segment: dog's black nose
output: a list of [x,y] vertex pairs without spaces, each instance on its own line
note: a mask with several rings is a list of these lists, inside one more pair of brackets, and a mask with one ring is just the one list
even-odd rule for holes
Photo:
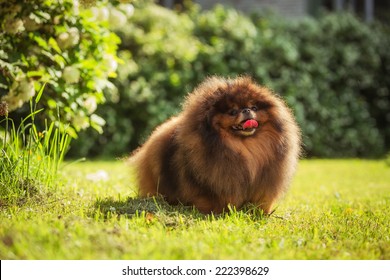
[[250,113],[250,109],[248,108],[244,108],[242,111],[243,114],[249,114]]

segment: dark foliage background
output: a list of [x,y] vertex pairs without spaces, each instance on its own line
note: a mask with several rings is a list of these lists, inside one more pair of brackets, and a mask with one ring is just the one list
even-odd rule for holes
[[329,14],[316,19],[310,18],[287,20],[270,15],[246,16],[234,10],[219,6],[211,11],[200,11],[195,8],[185,13],[178,13],[153,5],[136,7],[136,12],[125,28],[117,32],[122,41],[119,56],[126,62],[119,67],[118,76],[113,82],[118,88],[118,95],[99,107],[97,114],[107,120],[103,135],[92,131],[82,132],[78,140],[73,142],[70,156],[121,156],[127,154],[145,140],[154,127],[179,111],[183,97],[207,76],[216,74],[226,76],[249,74],[258,82],[269,87],[285,98],[294,111],[303,132],[305,155],[312,157],[375,157],[383,155],[390,147],[390,33],[388,28],[378,23],[367,24],[350,14]]

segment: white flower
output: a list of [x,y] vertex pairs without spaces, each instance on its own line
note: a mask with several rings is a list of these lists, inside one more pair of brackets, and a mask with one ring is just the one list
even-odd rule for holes
[[95,7],[92,7],[89,9],[92,14],[93,19],[97,21],[98,21],[99,13],[100,12],[99,8],[98,8],[94,6]]
[[18,87],[19,94],[20,94],[23,101],[27,101],[35,95],[35,92],[34,83],[26,78],[20,81]]
[[72,46],[77,45],[79,43],[80,37],[79,30],[75,27],[71,27],[68,31],[68,32],[70,36],[70,41]]
[[97,21],[103,22],[101,21],[107,21],[109,17],[109,12],[108,8],[104,7],[103,7],[99,9],[97,17]]
[[120,4],[118,7],[120,10],[124,12],[127,17],[131,17],[134,13],[134,6],[131,4]]
[[97,105],[96,98],[92,96],[88,97],[84,102],[84,106],[88,112],[90,114],[91,114],[97,109]]
[[76,27],[72,27],[66,32],[61,33],[57,38],[57,42],[60,48],[63,50],[76,45],[79,43],[80,38],[79,31]]
[[87,118],[83,112],[78,113],[73,119],[72,123],[74,127],[78,130],[82,130],[88,128],[90,125],[88,116]]
[[10,112],[15,110],[23,106],[24,102],[23,100],[15,96],[9,95],[5,95],[1,100],[6,102],[8,106],[8,111]]
[[64,50],[65,49],[69,47],[68,43],[69,39],[69,34],[66,32],[62,32],[64,33],[59,34],[57,38],[57,42],[60,48]]
[[62,78],[68,83],[72,84],[73,83],[78,83],[80,79],[80,70],[73,66],[68,66],[66,67],[65,67],[62,74]]
[[11,34],[16,34],[25,30],[23,22],[21,19],[16,19],[9,17],[5,19],[4,25],[4,29],[6,33]]
[[79,13],[79,1],[77,0],[73,0],[73,10],[75,15],[78,15]]
[[123,27],[126,23],[127,22],[127,18],[124,13],[114,8],[112,9],[111,10],[109,16],[109,24],[111,28],[116,29]]
[[109,73],[114,72],[115,72],[118,66],[118,64],[113,55],[109,54],[105,54],[104,57],[104,65],[105,65],[107,70]]
[[1,100],[6,102],[8,105],[8,110],[11,111],[15,110],[23,106],[23,104],[35,95],[35,89],[33,81],[29,80],[26,76],[22,75],[21,75],[14,80],[7,95],[2,98]]

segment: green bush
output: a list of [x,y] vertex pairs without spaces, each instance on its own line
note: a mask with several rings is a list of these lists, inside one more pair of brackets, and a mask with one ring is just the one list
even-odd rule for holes
[[[91,11],[78,6],[78,1],[68,0],[53,1],[34,0],[30,1],[0,0],[0,24],[1,28],[0,37],[0,99],[8,104],[9,111],[15,111],[23,116],[29,113],[28,102],[42,85],[46,84],[45,90],[38,108],[46,108],[42,115],[42,119],[58,120],[58,114],[62,122],[71,124],[67,130],[73,137],[77,137],[77,132],[90,126],[102,132],[103,119],[94,112],[98,104],[104,101],[103,89],[110,86],[109,77],[115,77],[115,65],[117,64],[116,49],[119,39],[115,34],[108,29],[108,24],[97,20]],[[86,1],[91,2],[103,3],[108,1]]]
[[118,89],[118,95],[108,99],[106,104],[98,108],[97,113],[105,119],[107,124],[103,134],[99,135],[92,131],[84,131],[70,153],[71,156],[81,155],[118,156],[129,152],[141,143],[154,127],[179,111],[179,106],[186,91],[190,91],[199,80],[198,75],[205,73],[200,69],[194,69],[199,53],[204,51],[204,47],[198,39],[192,35],[194,23],[187,14],[177,14],[164,8],[154,5],[148,5],[144,7],[137,7],[133,17],[126,27],[116,31],[122,41],[118,55],[124,62],[118,68],[118,78],[112,81]]
[[[380,130],[363,93],[367,89],[374,95],[384,86],[376,82],[376,76],[386,76],[386,72],[381,72],[380,62],[382,58],[379,51],[383,47],[378,38],[385,35],[373,26],[366,25],[350,14],[342,15],[329,15],[318,20],[307,19],[292,23],[287,23],[277,31],[284,41],[283,45],[290,45],[292,55],[287,52],[277,51],[279,55],[284,53],[284,57],[273,56],[264,67],[271,71],[272,77],[265,77],[270,81],[271,87],[285,96],[295,111],[304,134],[305,149],[310,156],[332,157],[375,156],[381,155],[384,151],[384,134]],[[271,43],[265,55],[260,56],[266,60],[268,53],[277,48]],[[272,41],[279,41],[272,37]]]
[[235,76],[242,74],[252,75],[258,82],[271,88],[282,95],[294,110],[303,132],[305,149],[307,156],[329,157],[382,156],[386,147],[390,149],[389,136],[389,55],[387,51],[389,32],[377,24],[367,25],[350,14],[330,15],[317,19],[284,20],[274,16],[258,16],[250,18],[233,10],[219,6],[211,11],[202,12],[194,8],[184,15],[152,5],[138,7],[132,21],[118,32],[122,42],[119,56],[126,62],[120,67],[118,78],[112,81],[119,89],[118,98],[102,106],[98,111],[108,122],[104,134],[95,136],[88,132],[89,137],[81,141],[74,151],[75,156],[81,148],[83,155],[123,155],[142,143],[152,128],[179,110],[184,95],[205,77],[211,75]]

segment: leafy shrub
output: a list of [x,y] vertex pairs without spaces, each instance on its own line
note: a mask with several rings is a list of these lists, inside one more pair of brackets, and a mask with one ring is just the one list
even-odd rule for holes
[[192,17],[195,23],[194,35],[203,43],[206,45],[208,51],[201,53],[197,60],[197,62],[204,73],[203,77],[211,74],[215,74],[227,76],[232,76],[241,75],[245,73],[250,73],[253,68],[253,59],[259,47],[257,43],[257,39],[259,31],[250,19],[233,9],[227,9],[222,6],[217,5],[215,9],[211,11],[207,11],[200,14],[193,14]]
[[[125,62],[120,68],[118,78],[113,81],[119,89],[119,99],[102,106],[100,112],[107,121],[106,133],[79,142],[84,155],[120,155],[131,150],[141,143],[153,127],[178,111],[184,96],[207,75],[233,76],[243,74],[252,75],[258,82],[271,88],[282,95],[294,110],[303,131],[306,154],[310,156],[325,157],[377,156],[383,154],[385,147],[390,148],[389,137],[389,55],[384,46],[388,45],[389,32],[377,24],[367,25],[350,14],[330,15],[317,19],[284,20],[273,16],[257,16],[250,18],[234,10],[218,6],[212,11],[201,12],[195,8],[186,14],[180,14],[152,5],[138,7],[132,21],[117,33],[121,37],[120,56]],[[100,147],[104,145],[104,152]]]
[[[368,89],[373,95],[382,87],[376,83],[376,76],[387,76],[380,68],[381,57],[379,52],[383,45],[376,38],[383,36],[381,31],[365,24],[349,14],[341,15],[328,15],[319,20],[307,19],[283,25],[283,30],[276,31],[284,38],[284,45],[291,45],[294,55],[289,57],[285,51],[285,58],[271,59],[270,66],[265,65],[265,69],[271,69],[272,77],[268,79],[276,91],[284,94],[294,109],[303,130],[306,150],[309,155],[327,157],[354,156],[378,156],[384,152],[384,136],[379,129],[363,94]],[[267,51],[271,52],[275,47],[271,45]],[[282,62],[275,67],[271,65],[276,62]]]
[[[171,115],[178,112],[180,104],[186,91],[190,91],[199,80],[198,75],[204,73],[201,69],[194,70],[200,52],[204,51],[203,46],[196,37],[192,36],[194,22],[185,14],[178,14],[156,5],[139,6],[126,27],[116,31],[122,41],[118,55],[124,62],[118,68],[118,78],[112,81],[118,89],[118,95],[108,99],[106,104],[98,108],[97,113],[105,119],[107,123],[104,133],[100,135],[92,131],[86,131],[82,133],[75,147],[70,151],[70,155],[83,155],[118,156],[130,151],[140,144],[155,126],[167,119]],[[91,142],[91,138],[96,140]]]
[[115,76],[115,65],[117,64],[116,49],[119,39],[114,33],[109,31],[108,25],[94,19],[90,10],[77,7],[78,1],[69,0],[51,1],[34,0],[30,1],[0,0],[0,23],[1,27],[0,38],[1,49],[0,54],[0,99],[7,102],[10,112],[19,109],[18,113],[24,115],[28,114],[28,100],[35,95],[36,90],[46,83],[46,88],[39,104],[40,108],[46,108],[41,119],[48,118],[55,120],[59,109],[61,122],[73,124],[67,130],[75,138],[78,131],[90,126],[100,131],[105,121],[94,113],[97,105],[105,100],[103,89],[111,85],[107,79]]

